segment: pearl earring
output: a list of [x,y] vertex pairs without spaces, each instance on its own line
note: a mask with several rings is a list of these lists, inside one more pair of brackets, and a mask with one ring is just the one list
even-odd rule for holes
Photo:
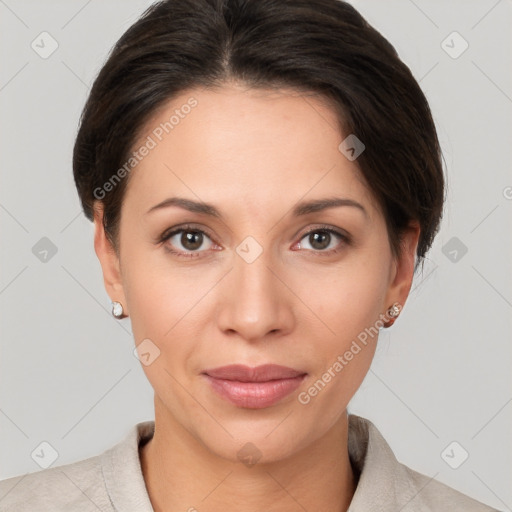
[[398,302],[395,302],[387,311],[387,315],[392,318],[387,322],[383,325],[387,328],[391,327],[399,315],[401,311],[402,307]]
[[124,317],[123,307],[121,303],[113,300],[112,305],[112,314],[115,318],[120,319]]

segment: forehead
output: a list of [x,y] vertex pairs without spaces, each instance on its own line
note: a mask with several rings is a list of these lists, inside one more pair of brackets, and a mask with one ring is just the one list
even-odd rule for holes
[[212,200],[236,202],[257,209],[285,201],[294,202],[304,197],[336,192],[366,202],[368,211],[377,206],[355,161],[350,161],[337,149],[343,138],[336,113],[323,98],[290,90],[272,90],[250,89],[236,85],[228,85],[217,89],[193,89],[183,92],[160,107],[144,125],[132,150],[136,150],[145,144],[152,147],[132,171],[125,201],[134,200],[142,207],[149,207],[169,195],[178,193],[206,201]]

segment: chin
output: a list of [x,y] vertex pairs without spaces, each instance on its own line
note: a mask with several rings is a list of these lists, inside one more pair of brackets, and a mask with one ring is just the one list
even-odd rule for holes
[[[211,453],[232,463],[238,463],[250,467],[257,463],[258,465],[274,463],[287,459],[308,446],[319,433],[316,430],[313,434],[306,429],[302,419],[296,412],[282,410],[279,414],[257,419],[248,417],[245,413],[244,418],[228,419],[216,413],[212,414],[219,423],[215,422],[215,428],[210,424],[202,422],[202,428],[193,427],[193,434]],[[296,428],[293,422],[300,419],[301,425]]]

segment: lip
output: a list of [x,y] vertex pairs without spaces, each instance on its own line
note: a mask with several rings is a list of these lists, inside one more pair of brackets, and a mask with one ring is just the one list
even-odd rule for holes
[[268,364],[252,368],[244,365],[236,364],[205,370],[203,374],[215,392],[235,405],[241,407],[256,409],[268,407],[275,404],[294,391],[306,377],[307,373],[287,367],[273,364]]

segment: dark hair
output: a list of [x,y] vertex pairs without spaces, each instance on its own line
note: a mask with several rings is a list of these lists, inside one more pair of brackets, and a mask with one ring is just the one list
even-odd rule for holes
[[365,149],[357,159],[357,164],[383,212],[386,221],[391,250],[395,257],[401,253],[401,236],[411,219],[418,221],[421,229],[417,250],[416,269],[431,246],[442,218],[445,187],[440,146],[428,102],[408,67],[401,61],[393,46],[349,4],[340,0],[164,0],[151,5],[115,44],[93,85],[81,116],[73,154],[74,178],[85,215],[93,221],[94,200],[101,200],[104,209],[103,224],[107,235],[117,251],[121,205],[128,178],[117,175],[118,182],[108,188],[108,193],[98,194],[127,160],[140,130],[161,107],[178,94],[190,88],[221,86],[228,81],[241,82],[252,88],[283,88],[317,94],[335,108],[344,137],[353,134],[364,143]]

